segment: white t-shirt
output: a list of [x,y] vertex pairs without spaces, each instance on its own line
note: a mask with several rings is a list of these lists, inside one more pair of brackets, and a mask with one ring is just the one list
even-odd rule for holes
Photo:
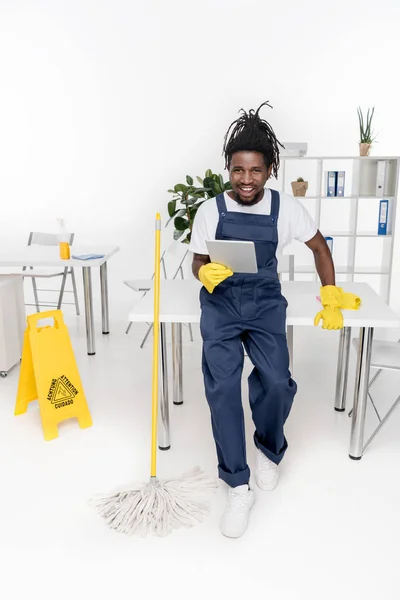
[[[282,250],[294,240],[306,242],[313,238],[317,232],[317,228],[309,213],[300,201],[296,198],[280,192],[280,202],[278,222],[278,238],[277,259],[281,256]],[[208,255],[208,251],[205,241],[214,240],[219,217],[219,215],[215,197],[204,202],[197,211],[193,226],[191,240],[189,248],[193,253]],[[242,206],[228,196],[226,191],[224,195],[228,213],[231,211],[252,214],[260,214],[269,215],[271,210],[271,190],[265,187],[263,199],[253,206]]]

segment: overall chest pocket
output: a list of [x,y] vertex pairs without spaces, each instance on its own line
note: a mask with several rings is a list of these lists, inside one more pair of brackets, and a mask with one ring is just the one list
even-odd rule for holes
[[276,221],[269,220],[265,223],[259,223],[255,222],[249,223],[243,223],[227,220],[222,223],[221,231],[222,239],[233,240],[238,240],[258,242],[265,242],[278,243],[278,235]]

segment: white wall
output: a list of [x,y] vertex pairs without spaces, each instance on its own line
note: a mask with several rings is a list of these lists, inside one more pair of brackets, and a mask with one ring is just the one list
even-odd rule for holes
[[[153,221],[156,210],[164,211],[169,197],[166,190],[185,176],[201,174],[208,168],[223,171],[221,150],[224,132],[241,107],[255,107],[269,98],[275,110],[266,114],[281,141],[309,141],[309,154],[356,154],[358,138],[357,105],[376,106],[376,126],[380,137],[373,153],[400,155],[399,138],[397,61],[399,54],[400,4],[397,0],[338,0],[334,3],[291,0],[195,0],[148,0],[141,2],[126,0],[1,0],[0,5],[0,161],[0,242],[25,241],[29,229],[52,229],[59,214],[66,216],[68,227],[76,232],[76,243],[118,243],[122,252],[110,263],[111,307],[130,295],[120,282],[127,276],[147,276],[152,269]],[[394,286],[400,287],[400,266]]]

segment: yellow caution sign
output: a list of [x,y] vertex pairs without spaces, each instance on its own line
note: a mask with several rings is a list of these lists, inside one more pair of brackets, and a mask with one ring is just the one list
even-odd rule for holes
[[[29,402],[37,399],[39,403],[45,441],[58,437],[58,424],[66,419],[77,418],[81,428],[86,428],[92,426],[92,419],[88,408],[69,335],[61,310],[54,310],[27,316],[27,328],[25,332],[21,366],[15,411],[15,415],[26,413]],[[37,327],[39,320],[54,318],[54,326]]]

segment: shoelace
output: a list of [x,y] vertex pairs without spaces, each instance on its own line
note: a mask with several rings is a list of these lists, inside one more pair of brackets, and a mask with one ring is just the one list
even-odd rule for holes
[[275,465],[260,453],[258,453],[258,466],[260,471],[264,471],[264,472],[268,471],[275,470]]
[[243,492],[239,493],[234,491],[232,488],[229,492],[229,501],[227,511],[231,511],[239,509],[246,508],[247,504],[247,496],[248,492],[243,493]]

